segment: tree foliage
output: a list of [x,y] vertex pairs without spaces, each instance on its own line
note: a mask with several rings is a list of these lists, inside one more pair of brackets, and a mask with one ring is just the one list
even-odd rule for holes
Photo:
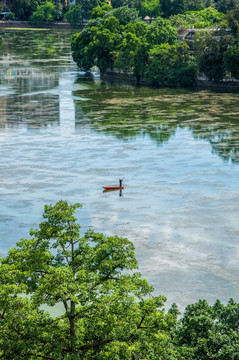
[[[35,23],[39,23],[47,21],[61,20],[63,15],[63,10],[62,2],[59,0],[48,1],[48,0],[43,1],[37,0],[13,0],[12,5],[12,12],[15,17],[20,20],[31,20],[35,22]],[[54,10],[53,8],[54,5]]]
[[43,5],[39,5],[37,6],[37,10],[34,12],[33,13],[30,18],[31,21],[37,24],[39,24],[43,22],[52,22],[52,21],[56,20],[57,16],[56,6],[50,1],[46,1]]
[[[69,23],[74,26],[81,24],[82,24],[83,20],[87,20],[91,18],[91,13],[94,8],[99,8],[104,6],[108,4],[107,1],[102,0],[81,0],[74,5],[67,11],[65,15]],[[107,8],[106,7],[104,12],[105,12]]]
[[146,69],[145,76],[148,81],[159,84],[161,86],[179,86],[192,85],[195,81],[197,73],[197,68],[195,60],[192,56],[188,54],[188,46],[184,41],[179,44],[172,45],[166,44],[158,45],[152,48],[149,53],[149,64]]
[[237,79],[239,79],[239,43],[238,43],[233,46],[229,47],[229,49],[224,53],[223,58],[225,67],[230,73],[231,71],[231,75]]
[[214,36],[213,32],[207,31],[203,31],[195,35],[195,50],[199,65],[199,69],[211,80],[219,81],[224,77],[225,69],[223,59],[223,53],[227,50],[228,46],[233,43],[233,38],[230,36],[226,36],[218,38]]
[[232,30],[233,35],[237,38],[239,35],[239,7],[234,10],[229,11],[226,16],[227,21],[229,26]]
[[37,0],[29,1],[31,0],[13,0],[11,9],[17,19],[24,20],[28,20],[32,13],[36,10],[39,3]]
[[161,6],[159,0],[146,0],[141,3],[140,14],[143,17],[141,18],[146,18],[144,17],[148,16],[151,18],[156,18],[160,16],[161,14]]
[[177,330],[177,342],[180,347],[187,348],[188,355],[187,359],[200,360],[235,360],[239,358],[239,335],[238,326],[239,304],[234,302],[231,298],[227,305],[223,305],[220,301],[216,301],[215,305],[211,306],[204,300],[199,300],[197,303],[187,306],[183,317],[179,323],[179,326]]
[[170,21],[173,26],[184,28],[188,28],[193,26],[196,28],[205,28],[212,27],[216,25],[218,25],[222,22],[224,15],[223,13],[219,13],[215,8],[210,7],[199,11],[188,11],[183,14],[181,14],[175,15],[170,17]]
[[139,17],[139,13],[135,8],[131,8],[127,6],[123,6],[123,7],[116,8],[109,11],[105,13],[104,18],[104,19],[108,19],[109,18],[114,17],[119,21],[120,25],[126,25],[129,23],[133,23],[133,24],[140,20]]
[[[73,38],[72,46],[73,58],[83,70],[89,70],[91,66],[96,65],[103,74],[109,68],[126,73],[133,73],[139,79],[144,76],[149,82],[158,82],[160,85],[167,86],[191,85],[195,79],[197,71],[195,62],[189,53],[186,44],[177,45],[177,30],[171,25],[169,20],[160,17],[151,24],[148,24],[138,21],[124,25],[123,17],[119,15],[134,10],[127,7],[122,7],[108,12],[101,18],[96,17],[95,20],[100,21],[98,26],[89,26]],[[112,12],[118,14],[118,19],[111,16]],[[164,74],[164,79],[160,74]]]
[[[67,359],[116,359],[125,360],[137,358],[153,359],[168,358],[175,350],[168,332],[175,326],[175,316],[162,312],[165,298],[149,296],[153,289],[134,269],[138,269],[134,253],[134,246],[129,240],[115,236],[106,237],[102,234],[90,230],[80,237],[80,226],[76,223],[75,211],[82,206],[78,204],[72,205],[60,200],[56,205],[45,206],[44,221],[40,223],[39,229],[30,229],[31,239],[22,239],[15,248],[10,250],[7,257],[1,261],[0,272],[1,289],[0,294],[0,329],[1,333],[0,346],[0,358],[18,360],[47,358],[52,360]],[[61,303],[64,311],[56,317],[50,316],[48,312],[40,309],[42,305],[53,306]],[[22,293],[28,294],[28,298],[22,297]]]
[[185,6],[185,0],[161,0],[161,10],[164,17],[168,18],[172,15],[174,15],[185,12],[186,11]]
[[235,10],[239,5],[239,0],[217,0],[215,3],[215,5],[216,9],[220,12],[226,13],[231,10]]

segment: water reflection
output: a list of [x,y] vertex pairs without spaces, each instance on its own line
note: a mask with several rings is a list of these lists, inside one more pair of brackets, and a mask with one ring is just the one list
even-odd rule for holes
[[115,189],[111,189],[109,190],[103,190],[103,193],[107,193],[114,192],[119,193],[119,197],[122,197],[123,195],[122,190]]
[[[93,84],[88,83],[88,87],[75,91],[74,94],[82,96],[89,99],[88,101],[76,101],[76,125],[81,126],[87,122],[96,130],[105,134],[111,134],[120,139],[125,140],[139,136],[148,136],[159,145],[168,141],[176,132],[178,128],[187,128],[191,130],[195,139],[202,139],[208,141],[212,148],[212,152],[218,155],[227,161],[239,162],[239,100],[237,94],[223,94],[206,91],[195,92],[195,91],[156,89],[139,87],[108,85],[107,83]],[[77,82],[81,83],[80,78]]]
[[[37,31],[18,31],[6,30],[1,32],[0,81],[0,128],[26,125],[31,127],[52,126],[58,126],[61,121],[61,116],[60,112],[64,113],[64,106],[59,107],[67,97],[59,90],[59,86],[64,84],[64,77],[60,80],[59,74],[60,72],[69,70],[72,66],[70,51],[70,44],[71,32]],[[72,103],[72,110],[74,113],[74,104]],[[68,61],[70,66],[66,65]]]

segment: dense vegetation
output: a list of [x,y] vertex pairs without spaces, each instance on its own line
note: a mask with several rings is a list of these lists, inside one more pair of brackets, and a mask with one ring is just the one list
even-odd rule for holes
[[[141,20],[136,8],[132,8],[127,5],[113,9],[107,5],[93,9],[87,25],[81,33],[74,35],[72,42],[72,55],[79,68],[88,72],[93,66],[97,66],[102,74],[111,69],[121,73],[134,74],[138,80],[142,78],[149,83],[157,84],[161,86],[185,86],[194,84],[199,73],[203,73],[209,80],[220,81],[225,75],[227,70],[233,76],[238,79],[238,39],[239,9],[229,12],[226,16],[211,7],[203,10],[187,12],[183,15],[176,15],[166,19],[160,16],[149,24]],[[183,22],[198,24],[202,27],[215,24],[224,17],[221,28],[213,31],[208,29],[196,31],[192,42],[178,42],[178,34],[176,26]],[[226,31],[227,26],[231,26],[231,31]]]
[[[129,240],[115,236],[106,237],[91,230],[80,236],[80,227],[76,221],[75,212],[82,205],[60,201],[55,205],[45,206],[44,221],[40,223],[39,228],[30,230],[31,238],[21,240],[0,262],[0,358],[7,360],[38,360],[43,359],[58,360],[62,359],[133,360],[198,360],[239,360],[239,305],[232,300],[225,306],[219,300],[211,307],[204,299],[187,307],[183,316],[179,319],[177,306],[173,304],[167,313],[164,309],[165,297],[152,295],[153,289],[137,271],[137,263],[134,253],[134,246]],[[63,308],[54,316],[49,314],[45,309],[60,304]]]
[[[170,2],[167,0],[112,0],[111,3],[113,9],[125,6],[135,9],[138,13],[141,19],[147,16],[155,18],[159,16],[166,18],[170,18],[174,24],[183,24],[183,26],[196,23],[201,27],[210,26],[221,21],[224,14],[230,11],[234,11],[239,5],[239,0],[171,0]],[[74,24],[90,19],[92,9],[98,6],[109,5],[108,0],[77,0],[74,6],[71,0],[69,2],[70,6],[63,1],[59,0],[13,0],[11,3],[11,13],[6,17],[10,19],[15,18],[19,20],[30,20],[38,22],[62,20],[65,15],[70,22]],[[50,16],[46,10],[48,7]]]
[[[67,19],[72,25],[77,26],[87,22],[87,26],[80,34],[75,36],[72,42],[73,58],[81,69],[87,71],[96,65],[100,70],[102,74],[109,69],[113,69],[121,73],[133,73],[138,79],[142,78],[149,83],[153,83],[163,86],[182,86],[193,85],[199,73],[203,73],[209,80],[220,81],[227,73],[238,79],[238,64],[239,0],[170,0],[112,0],[110,6],[108,0],[76,0],[76,4],[69,7],[59,0],[12,0],[12,12],[6,16],[10,19],[30,20],[38,24],[45,22]],[[198,29],[207,29],[204,33],[198,32],[195,37],[195,41],[188,44],[178,44],[177,28],[188,28],[193,26]],[[151,18],[152,23],[147,23],[142,20],[146,17]],[[213,27],[218,30],[210,31]],[[226,32],[228,26],[230,31]]]

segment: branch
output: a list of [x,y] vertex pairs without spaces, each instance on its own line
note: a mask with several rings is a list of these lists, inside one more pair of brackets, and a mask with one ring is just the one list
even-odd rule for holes
[[35,357],[39,357],[50,360],[57,360],[57,359],[50,356],[38,354],[33,353],[29,353],[26,355],[34,356]]
[[4,319],[5,315],[5,311],[6,313],[5,309],[0,315],[0,318],[3,319]]
[[[137,331],[139,328],[143,328],[141,326],[146,316],[147,315],[144,315],[139,323],[137,327]],[[128,341],[134,337],[135,333],[133,333],[128,337]]]
[[62,300],[66,311],[67,313],[69,311],[69,307],[66,300]]
[[112,272],[118,268],[118,265],[116,266],[112,269],[110,273],[103,278],[97,283],[90,288],[90,290],[92,290],[96,287],[101,284],[105,281],[110,279],[119,280],[121,279],[111,277]]
[[109,340],[105,340],[97,341],[84,345],[80,347],[79,346],[79,350],[82,350],[90,348],[97,346],[102,345],[115,341],[115,339],[107,339]]

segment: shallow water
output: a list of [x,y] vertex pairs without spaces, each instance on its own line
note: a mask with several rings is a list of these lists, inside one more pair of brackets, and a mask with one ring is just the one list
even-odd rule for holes
[[[83,231],[90,227],[106,234],[116,234],[127,237],[134,242],[141,272],[155,288],[156,293],[166,295],[169,303],[175,302],[182,306],[203,297],[212,303],[217,298],[225,302],[232,296],[238,302],[239,268],[239,193],[238,184],[239,162],[239,101],[238,94],[215,93],[207,91],[198,91],[159,89],[101,82],[97,76],[87,79],[78,71],[71,59],[69,45],[71,33],[65,32],[0,30],[0,193],[0,252],[2,256],[22,237],[27,237],[29,228],[36,227],[41,220],[44,205],[62,199],[72,202],[77,201],[85,205],[79,213]],[[102,193],[102,185],[117,184],[119,177],[124,177],[125,188],[121,197],[119,192]]]

